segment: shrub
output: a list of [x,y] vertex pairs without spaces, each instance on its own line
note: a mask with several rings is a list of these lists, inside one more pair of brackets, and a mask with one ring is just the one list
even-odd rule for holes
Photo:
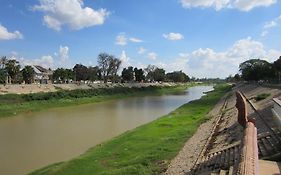
[[261,93],[263,94],[260,94],[254,97],[254,98],[256,101],[260,101],[264,99],[265,99],[271,95],[272,94],[265,93]]

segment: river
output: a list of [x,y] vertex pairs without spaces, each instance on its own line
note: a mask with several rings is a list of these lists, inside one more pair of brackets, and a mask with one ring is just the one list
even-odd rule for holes
[[212,86],[199,86],[192,87],[182,93],[170,95],[156,96],[132,97],[130,98],[91,104],[59,108],[54,108],[32,113],[26,113],[20,114],[14,117],[0,119],[0,175],[19,175],[26,174],[34,170],[55,162],[65,161],[75,157],[81,154],[91,147],[110,139],[126,131],[154,120],[172,111],[183,104],[193,100],[201,98],[204,92],[212,90]]

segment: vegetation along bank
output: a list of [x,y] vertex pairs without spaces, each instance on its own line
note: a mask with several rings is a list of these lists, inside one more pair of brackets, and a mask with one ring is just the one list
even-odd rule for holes
[[167,93],[171,93],[184,90],[188,87],[196,85],[189,82],[189,84],[181,84],[174,86],[159,86],[137,87],[131,87],[133,88],[125,87],[104,88],[88,89],[62,90],[54,92],[41,93],[19,94],[12,94],[0,95],[0,117],[14,116],[21,112],[29,112],[41,110],[56,107],[60,107],[83,104],[99,102],[103,101],[123,98],[132,96],[153,95],[159,95]]
[[201,99],[193,101],[182,106],[167,115],[160,118],[152,122],[125,133],[109,141],[92,148],[80,156],[72,160],[51,165],[31,173],[31,175],[47,175],[56,174],[65,175],[92,174],[106,175],[147,174],[159,174],[165,170],[172,158],[174,158],[184,144],[194,133],[200,125],[202,123],[208,119],[207,113],[210,111],[223,95],[230,89],[230,85],[217,85],[214,90],[201,98]]

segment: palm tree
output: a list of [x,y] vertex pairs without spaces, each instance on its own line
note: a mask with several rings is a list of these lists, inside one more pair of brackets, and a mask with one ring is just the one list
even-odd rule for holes
[[1,84],[5,84],[7,79],[7,72],[5,68],[7,61],[7,60],[6,56],[2,56],[0,59],[0,82]]
[[16,60],[8,60],[6,64],[5,63],[5,68],[7,72],[8,76],[10,76],[10,77],[13,83],[14,82],[16,81],[16,77],[20,71],[20,66],[18,61]]
[[33,67],[29,66],[25,66],[22,70],[21,73],[22,71],[23,80],[26,82],[24,83],[31,84],[33,81],[35,72]]

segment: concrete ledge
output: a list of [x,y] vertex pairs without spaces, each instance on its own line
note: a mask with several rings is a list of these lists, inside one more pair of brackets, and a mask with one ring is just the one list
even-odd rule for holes
[[280,106],[281,108],[281,100],[277,98],[273,98],[273,100],[275,103],[276,104]]
[[277,162],[263,160],[259,160],[259,168],[260,170],[259,175],[280,175],[281,173],[281,163]]

